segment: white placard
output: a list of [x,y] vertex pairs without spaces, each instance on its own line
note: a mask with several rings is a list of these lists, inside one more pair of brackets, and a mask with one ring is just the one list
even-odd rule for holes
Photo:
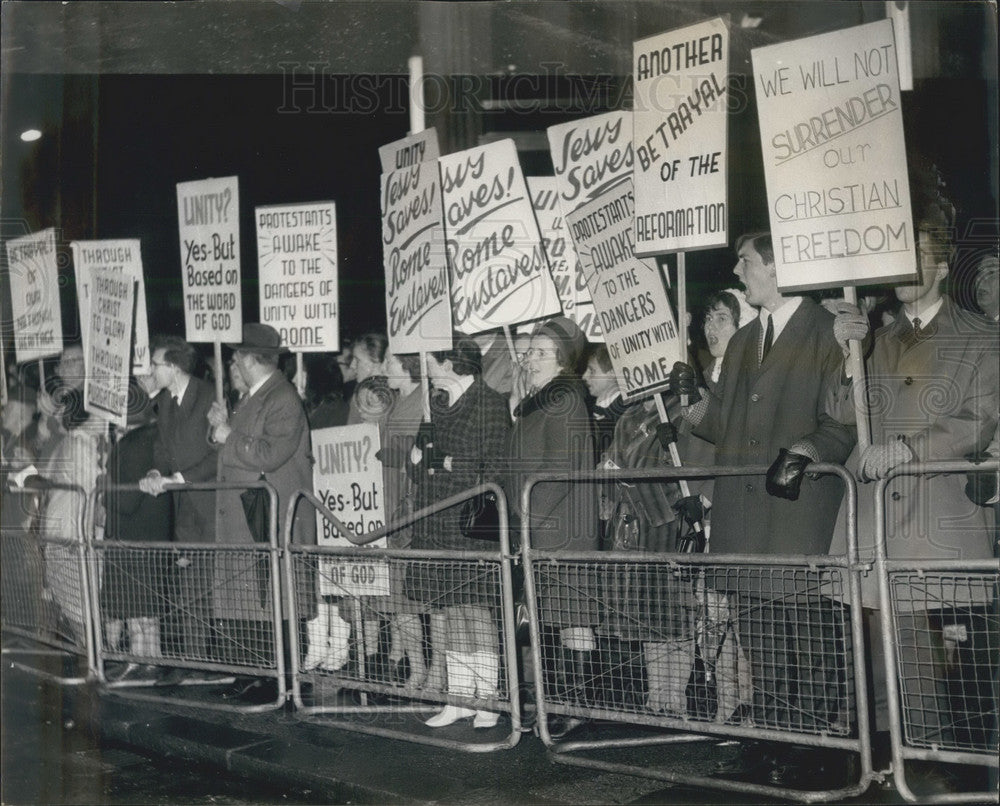
[[604,193],[632,176],[633,167],[632,112],[615,111],[550,127],[547,133],[555,174],[558,181],[563,212],[567,215],[589,200]]
[[[313,479],[315,494],[352,534],[365,534],[383,526],[385,522],[382,463],[375,458],[380,446],[378,425],[370,423],[320,429],[311,432],[311,443],[314,460]],[[387,563],[322,558],[319,589],[322,595],[364,595],[383,596],[389,594]],[[317,536],[319,545],[347,547],[354,546],[346,538],[342,538],[327,519],[317,512]],[[387,542],[384,537],[370,545],[384,548]]]
[[453,324],[458,331],[471,334],[530,321],[557,314],[561,311],[558,294],[552,281],[534,214],[513,141],[507,139],[442,157],[440,163],[443,197],[443,208],[451,284]]
[[752,55],[772,237],[779,289],[785,291],[910,280],[916,276],[916,261],[895,45],[891,20],[883,21],[753,50]]
[[727,245],[727,131],[729,31],[723,19],[717,18],[634,42],[633,59],[634,105],[633,120],[636,254],[646,255]]
[[188,342],[240,342],[242,338],[242,320],[238,176],[177,183],[177,197],[186,336]]
[[54,228],[9,240],[6,245],[9,271],[16,363],[23,363],[61,354],[63,340],[58,284],[58,268]]
[[141,256],[141,247],[139,239],[120,239],[116,240],[78,241],[71,242],[84,353],[88,353],[88,340],[92,329],[86,325],[90,321],[92,272],[96,269],[103,268],[124,273],[137,281],[132,354],[132,372],[137,375],[144,375],[150,372],[149,332],[144,278]]
[[666,388],[669,373],[675,362],[684,359],[684,349],[656,260],[635,257],[633,240],[634,196],[631,179],[578,208],[567,219],[605,336],[606,345],[624,397],[630,400],[641,398]]
[[436,160],[417,164],[382,176],[381,191],[383,263],[385,272],[387,333],[391,352],[401,354],[450,349],[452,342],[451,301],[442,215],[439,169]]
[[90,271],[90,318],[84,329],[90,332],[86,339],[84,397],[84,409],[123,427],[127,424],[128,384],[132,354],[133,317],[136,281],[130,273],[100,266]]
[[436,130],[432,127],[380,147],[379,152],[382,174],[388,173],[422,163],[437,160],[440,156],[439,142]]
[[338,256],[337,243],[336,210],[334,202],[309,203],[256,207],[255,214],[259,272],[260,321],[275,328],[281,336],[282,345],[296,352],[335,352],[339,350]]
[[[311,432],[311,441],[314,460],[313,476],[315,493],[323,502],[353,534],[365,534],[385,524],[382,465],[374,456],[380,448],[378,425],[370,423],[354,425],[318,429]],[[321,545],[352,545],[338,534],[324,518],[317,516],[318,535]]]

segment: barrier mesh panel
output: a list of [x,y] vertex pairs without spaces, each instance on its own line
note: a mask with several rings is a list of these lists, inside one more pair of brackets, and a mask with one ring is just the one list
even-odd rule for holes
[[335,705],[340,687],[375,691],[407,698],[435,698],[445,694],[476,700],[509,701],[510,695],[502,654],[502,583],[500,562],[344,556],[330,557],[296,552],[292,556],[296,580],[296,605],[300,616],[306,617],[300,630],[299,668],[304,681],[313,684],[313,705]]
[[913,747],[997,754],[997,677],[1000,664],[1000,617],[997,603],[998,573],[895,571],[889,574],[904,740]]
[[749,725],[801,733],[846,736],[852,731],[854,700],[849,611],[843,604],[847,576],[840,568],[820,569],[785,566],[747,568],[633,560],[610,562],[576,562],[547,558],[532,562],[538,602],[544,696],[549,704],[571,708],[611,710],[624,714],[657,714],[685,720]]

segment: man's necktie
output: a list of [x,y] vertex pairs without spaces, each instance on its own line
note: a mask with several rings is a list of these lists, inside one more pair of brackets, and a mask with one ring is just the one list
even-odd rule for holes
[[761,364],[768,354],[773,344],[774,334],[773,320],[770,314],[768,316],[761,354]]
[[919,317],[914,317],[912,324],[913,324],[913,330],[915,338],[920,338],[923,334],[921,328],[921,321]]

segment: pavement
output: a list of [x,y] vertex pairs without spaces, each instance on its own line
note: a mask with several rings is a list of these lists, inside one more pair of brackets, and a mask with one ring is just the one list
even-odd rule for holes
[[[474,730],[468,721],[434,730],[423,727],[424,714],[404,711],[309,716],[290,708],[254,713],[221,712],[204,706],[220,702],[220,689],[202,686],[114,691],[91,684],[75,687],[46,686],[57,700],[44,724],[12,724],[7,694],[12,675],[25,676],[5,663],[4,740],[35,743],[39,754],[83,743],[89,753],[112,752],[102,763],[114,764],[116,748],[128,748],[150,758],[170,760],[176,769],[207,768],[230,780],[258,783],[259,791],[242,803],[295,802],[351,804],[661,804],[764,803],[760,796],[674,785],[666,781],[618,771],[558,763],[534,733],[525,732],[513,748],[479,753],[368,734],[359,729],[400,732],[417,739],[446,740],[494,747],[510,734],[510,722],[505,716],[494,730]],[[687,775],[712,775],[717,763],[736,756],[736,743],[714,740],[706,742],[627,747],[587,753],[585,757]],[[659,733],[653,729],[604,723],[579,727],[571,738],[639,739]],[[38,803],[105,803],[130,801],[102,799],[98,790],[84,788],[78,799],[55,796],[60,787],[54,782],[42,782]],[[902,803],[895,793],[876,788],[848,803]],[[178,797],[178,802],[241,802],[239,796],[223,801],[209,795],[204,801]],[[161,702],[145,702],[135,697],[162,693]],[[5,784],[4,803],[19,802],[6,796],[11,788]],[[49,766],[46,776],[67,772]]]

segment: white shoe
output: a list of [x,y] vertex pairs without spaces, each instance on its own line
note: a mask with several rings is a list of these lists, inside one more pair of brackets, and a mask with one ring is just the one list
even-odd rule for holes
[[495,727],[498,723],[501,714],[495,712],[476,710],[473,721],[473,728],[478,729],[487,729]]
[[423,723],[427,726],[433,728],[448,726],[460,720],[472,717],[477,714],[474,710],[450,705],[446,705],[441,711]]

